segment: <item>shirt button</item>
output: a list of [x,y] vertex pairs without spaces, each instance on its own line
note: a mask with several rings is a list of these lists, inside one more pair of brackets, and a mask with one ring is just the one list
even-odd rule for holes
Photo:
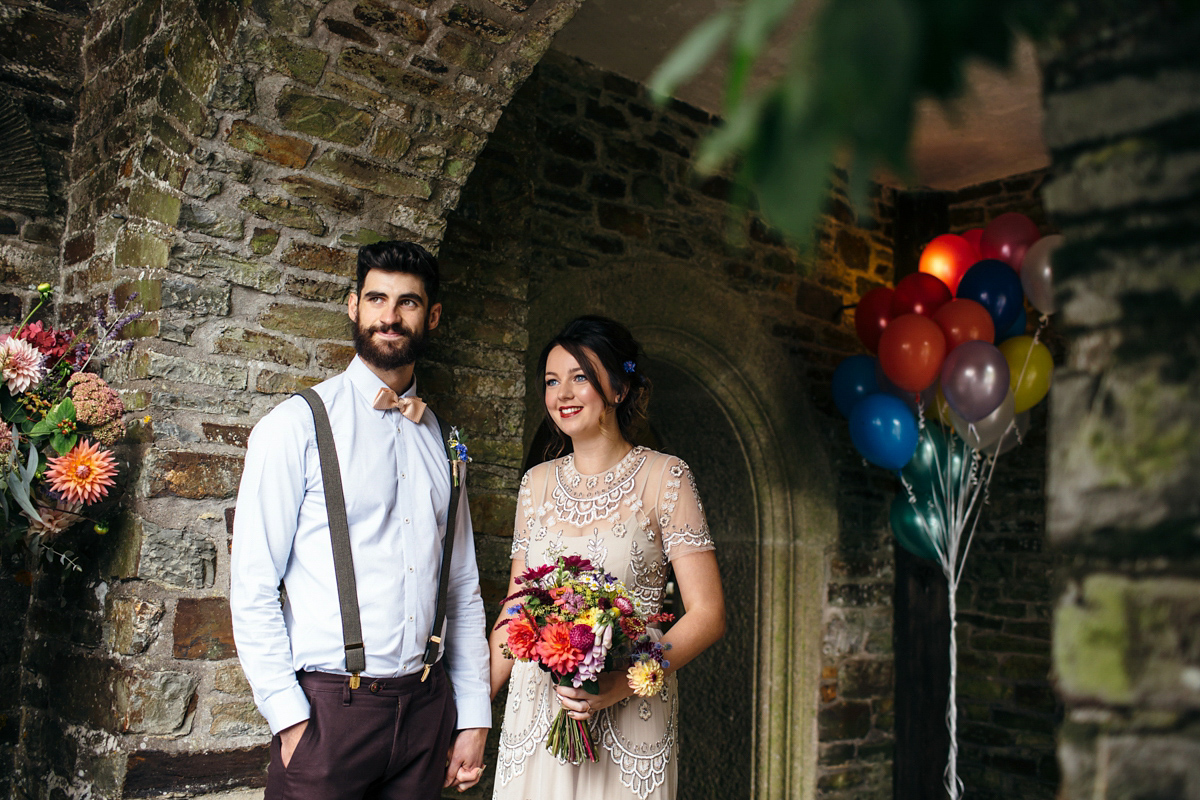
[[405,524],[409,524],[410,522],[409,518],[405,518],[404,521]]
[[404,479],[406,479],[406,473],[401,472],[401,478]]
[[402,432],[402,426],[397,426],[397,430],[398,432]]
[[408,572],[410,572],[410,573],[414,571],[414,568],[410,566],[409,568],[408,566]]
[[415,619],[414,618],[413,615],[409,615],[408,619],[411,621]]

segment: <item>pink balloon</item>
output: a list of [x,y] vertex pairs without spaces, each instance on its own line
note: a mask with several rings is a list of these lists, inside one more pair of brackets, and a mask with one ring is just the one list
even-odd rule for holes
[[1040,236],[1037,226],[1025,215],[1014,212],[1008,212],[997,217],[987,225],[980,240],[980,251],[983,259],[996,259],[1008,264],[1019,272],[1027,250]]

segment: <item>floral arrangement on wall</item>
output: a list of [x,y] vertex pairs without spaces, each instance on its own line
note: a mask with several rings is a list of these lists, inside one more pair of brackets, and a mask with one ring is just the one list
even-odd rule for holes
[[98,535],[108,531],[102,508],[109,505],[120,467],[112,448],[125,436],[125,407],[119,394],[98,374],[102,367],[129,352],[135,342],[120,338],[123,331],[144,312],[127,310],[136,293],[120,308],[112,294],[98,308],[90,327],[77,332],[30,320],[46,304],[53,290],[49,284],[40,284],[38,302],[22,322],[0,337],[0,506],[4,524],[4,543],[11,547],[23,546],[33,555],[78,571],[82,568],[71,551],[59,546],[59,535],[76,526],[88,526]]

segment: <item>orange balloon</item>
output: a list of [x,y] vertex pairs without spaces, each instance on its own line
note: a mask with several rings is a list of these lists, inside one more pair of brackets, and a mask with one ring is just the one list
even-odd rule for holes
[[880,365],[887,377],[899,387],[908,391],[919,392],[931,385],[938,376],[946,351],[945,337],[938,325],[927,317],[916,314],[906,314],[890,321],[880,339],[878,354]]
[[933,320],[940,327],[946,338],[946,347],[947,353],[965,341],[978,340],[993,343],[995,336],[994,322],[989,312],[979,303],[970,299],[962,298],[953,300],[939,308],[933,315]]
[[930,274],[940,279],[949,289],[952,295],[956,294],[958,284],[965,272],[978,261],[979,257],[974,247],[963,237],[953,234],[943,234],[936,237],[924,248],[919,263],[919,271]]

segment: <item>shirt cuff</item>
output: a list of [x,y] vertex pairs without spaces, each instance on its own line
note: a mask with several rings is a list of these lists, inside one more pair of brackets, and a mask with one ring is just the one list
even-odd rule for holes
[[259,711],[268,722],[272,734],[276,734],[292,726],[310,718],[310,705],[304,692],[298,683],[293,686],[275,693],[269,698],[264,700],[258,704]]
[[487,694],[481,695],[456,696],[455,700],[458,717],[455,729],[461,730],[473,728],[490,728],[492,723],[492,711],[490,699]]

